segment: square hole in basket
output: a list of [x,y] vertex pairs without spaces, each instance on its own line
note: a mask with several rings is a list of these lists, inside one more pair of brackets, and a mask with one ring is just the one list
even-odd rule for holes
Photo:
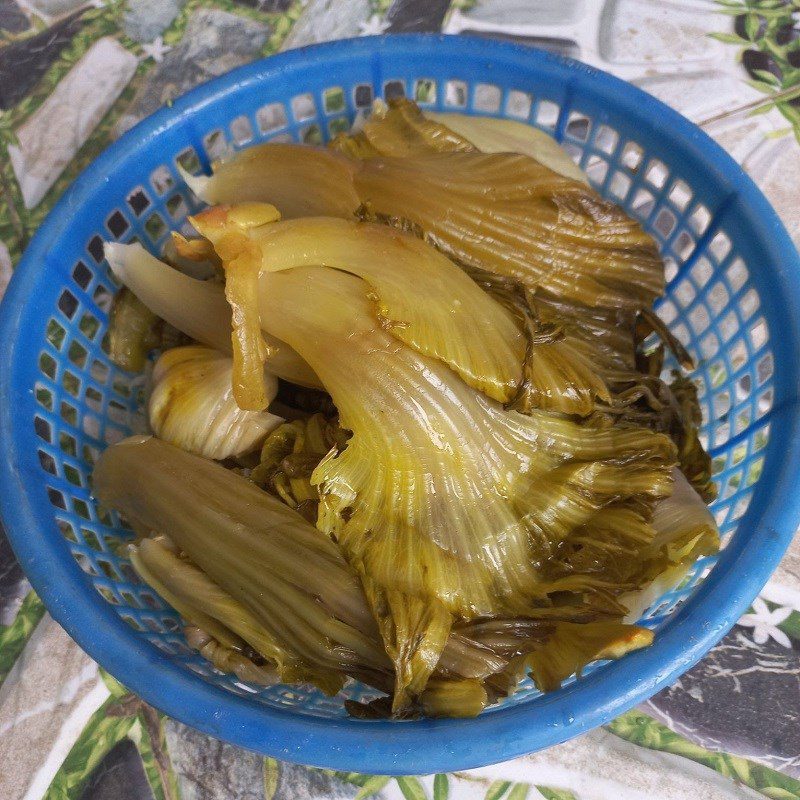
[[130,224],[123,214],[119,210],[115,210],[106,220],[106,226],[113,237],[119,239],[129,230]]
[[774,400],[774,389],[770,387],[760,394],[757,400],[757,417],[760,418],[772,409]]
[[617,131],[604,124],[598,127],[594,139],[594,146],[599,150],[608,154],[612,154],[616,149],[619,139],[619,135]]
[[385,82],[383,89],[383,95],[386,100],[405,97],[406,95],[405,83],[402,80],[396,79]]
[[80,393],[81,383],[80,379],[69,370],[65,370],[62,379],[62,386],[67,393],[77,398]]
[[265,134],[287,127],[288,121],[285,108],[282,103],[276,102],[261,107],[256,113],[256,120],[260,131]]
[[308,92],[303,94],[294,96],[291,100],[291,108],[294,119],[298,122],[306,121],[316,116],[316,107],[313,96]]
[[774,370],[774,363],[772,353],[767,353],[759,359],[756,366],[757,376],[759,386],[763,384],[772,377]]
[[605,179],[609,168],[608,162],[603,158],[597,155],[591,155],[584,169],[584,170],[591,183],[597,186],[601,185]]
[[58,444],[60,449],[65,453],[73,457],[77,457],[77,443],[75,439],[72,435],[62,431],[59,434],[59,439]]
[[353,96],[354,104],[357,108],[367,108],[371,106],[373,99],[373,87],[369,84],[361,84],[357,86],[356,85]]
[[175,183],[173,175],[165,165],[161,165],[154,170],[150,176],[150,181],[153,188],[157,194],[162,195],[170,189]]
[[56,474],[56,461],[50,454],[43,450],[39,449],[37,452],[40,464],[43,470],[49,474],[54,475]]
[[558,121],[560,112],[560,106],[554,102],[547,100],[541,100],[537,105],[535,122],[538,126],[545,129],[554,130]]
[[63,510],[67,509],[66,501],[62,492],[52,487],[46,487],[49,500],[51,504],[55,507]]
[[70,362],[80,369],[84,369],[87,359],[88,353],[87,349],[79,342],[74,339],[70,344],[67,355]]
[[96,416],[89,414],[85,414],[82,420],[82,424],[83,432],[87,435],[98,441],[100,440],[101,434],[101,420]]
[[658,308],[658,316],[667,324],[671,323],[678,317],[678,312],[674,303],[670,299],[665,299]]
[[180,193],[176,193],[169,198],[165,204],[168,212],[173,219],[178,220],[182,219],[188,214],[189,210],[188,204],[184,198]]
[[733,292],[737,292],[746,284],[749,279],[749,273],[745,264],[741,258],[735,258],[725,271],[726,278]]
[[709,249],[714,256],[721,262],[729,253],[731,249],[731,241],[727,234],[723,231],[718,231],[712,239],[709,245]]
[[645,179],[653,186],[660,189],[664,186],[669,175],[669,171],[665,164],[658,159],[652,158],[649,162],[645,174]]
[[51,379],[55,379],[57,370],[57,364],[54,358],[49,353],[41,352],[39,359],[39,367],[41,372],[47,377]]
[[713,388],[718,388],[724,384],[728,376],[727,370],[723,361],[721,360],[716,360],[709,365],[708,370],[711,386]]
[[73,279],[80,288],[85,290],[90,283],[93,277],[93,273],[82,261],[78,261],[73,269],[72,274]]
[[66,330],[59,322],[52,318],[48,322],[46,329],[46,338],[54,348],[60,350],[66,338]]
[[153,242],[157,242],[166,232],[168,230],[168,226],[158,212],[153,212],[148,218],[145,224],[145,231]]
[[35,396],[38,403],[48,411],[52,411],[54,407],[53,392],[47,387],[40,383],[36,383],[35,388]]
[[631,186],[632,182],[629,176],[623,172],[619,171],[616,171],[611,180],[609,187],[609,193],[622,202],[626,197]]
[[88,407],[100,414],[102,407],[102,402],[103,398],[101,392],[91,386],[87,386],[85,397],[85,402]]
[[655,199],[653,194],[645,188],[641,187],[636,190],[631,206],[631,209],[638,218],[643,220],[649,217],[655,205]]
[[727,341],[736,334],[739,328],[739,323],[737,315],[734,311],[729,311],[718,325],[721,335],[724,341]]
[[578,111],[573,110],[569,114],[566,129],[566,135],[581,142],[585,142],[589,140],[590,126],[590,120],[586,115]]
[[198,174],[201,169],[201,163],[195,149],[190,146],[179,153],[175,160],[178,165],[191,174]]
[[752,379],[750,373],[746,373],[738,378],[735,383],[735,393],[737,401],[740,403],[747,400],[750,396],[752,389]]
[[728,347],[728,357],[730,361],[732,369],[735,373],[747,360],[748,356],[748,351],[743,339],[739,338]]
[[150,201],[142,187],[137,187],[127,196],[126,201],[129,207],[138,218],[150,205]]
[[38,437],[48,443],[52,443],[53,439],[53,434],[51,425],[47,420],[40,416],[36,415],[34,418],[34,429]]
[[760,305],[760,299],[755,289],[751,288],[745,292],[740,300],[739,305],[740,314],[744,320],[748,320],[758,309]]
[[694,250],[695,244],[694,240],[687,230],[683,229],[678,235],[672,247],[674,253],[681,262],[685,262]]
[[510,90],[507,96],[505,108],[505,113],[511,117],[524,120],[528,118],[531,112],[533,99],[530,94],[517,90]]
[[708,259],[701,255],[695,262],[691,269],[691,274],[695,284],[699,287],[705,286],[714,274],[714,267]]
[[301,141],[306,144],[319,145],[323,143],[323,139],[322,132],[319,125],[315,124],[304,128],[301,132]]
[[221,129],[216,129],[203,136],[203,146],[210,161],[218,160],[227,153],[228,145],[225,135]]
[[114,422],[121,425],[127,424],[128,420],[128,409],[123,405],[117,401],[111,399],[108,404],[107,411],[108,417]]
[[701,203],[697,203],[689,217],[689,222],[690,226],[697,235],[702,235],[707,229],[711,220],[711,215],[707,207]]
[[87,250],[94,260],[98,263],[104,259],[104,247],[102,237],[95,235],[89,241],[87,245]]
[[78,412],[76,407],[67,402],[62,400],[60,404],[60,415],[67,424],[73,427],[77,425],[78,417]]
[[64,289],[59,297],[57,304],[60,311],[70,320],[74,317],[78,307],[78,301],[74,294],[69,289]]
[[474,110],[486,113],[495,113],[500,110],[502,97],[502,91],[498,85],[483,83],[479,83],[475,86],[472,106]]
[[675,229],[677,222],[675,215],[668,207],[662,207],[658,212],[655,218],[654,225],[655,230],[665,239],[669,238]]
[[673,184],[669,191],[668,196],[674,205],[680,210],[684,210],[692,199],[693,194],[689,186],[682,180],[678,179]]
[[323,100],[323,107],[326,114],[331,115],[345,110],[345,94],[342,87],[338,86],[325,89],[322,94]]
[[468,94],[467,84],[465,82],[456,80],[448,80],[445,85],[445,89],[444,102],[445,106],[452,107],[463,108],[466,106]]
[[622,154],[621,160],[624,165],[633,172],[637,171],[643,159],[643,151],[640,145],[635,142],[630,141],[625,144]]
[[734,434],[737,435],[743,432],[749,427],[751,420],[751,408],[747,407],[737,413],[736,417]]
[[727,304],[730,298],[727,288],[723,282],[717,281],[710,289],[707,293],[707,302],[715,317],[717,316]]
[[760,317],[750,325],[750,340],[754,351],[758,350],[769,340],[769,331],[764,317]]
[[92,379],[101,384],[105,384],[108,379],[110,372],[109,365],[97,359],[94,359],[91,364],[90,373]]
[[99,309],[107,314],[109,313],[113,302],[113,295],[106,287],[100,284],[95,289],[93,296],[93,300],[95,304]]
[[350,127],[347,117],[338,117],[331,120],[328,124],[328,130],[330,138],[334,138],[339,134],[347,132]]
[[75,466],[64,463],[64,475],[68,482],[78,487],[84,487],[83,478],[81,472]]
[[710,324],[710,317],[707,308],[702,304],[698,304],[689,314],[689,321],[695,335],[698,335],[704,332]]
[[702,338],[700,345],[701,354],[704,360],[706,360],[714,356],[719,352],[720,346],[719,339],[715,333],[711,332]]
[[422,78],[416,81],[414,87],[414,99],[418,104],[429,105],[436,102],[437,92],[437,84],[435,80]]

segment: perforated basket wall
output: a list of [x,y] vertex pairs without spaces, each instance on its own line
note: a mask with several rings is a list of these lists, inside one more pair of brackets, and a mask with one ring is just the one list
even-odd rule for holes
[[[157,254],[198,204],[179,177],[177,164],[195,173],[229,150],[267,141],[326,142],[376,98],[407,94],[428,109],[508,117],[533,124],[562,141],[602,194],[620,204],[657,239],[667,267],[668,291],[657,311],[700,364],[695,374],[704,413],[703,436],[713,457],[720,498],[712,507],[727,544],[755,497],[765,515],[776,481],[786,481],[786,466],[770,443],[778,401],[784,409],[794,398],[796,352],[785,297],[774,277],[785,267],[767,247],[786,244],[772,216],[760,230],[742,193],[742,176],[707,139],[659,105],[610,78],[545,55],[483,42],[411,38],[380,43],[366,41],[291,54],[248,68],[205,87],[128,136],[69,195],[30,252],[4,317],[7,331],[19,331],[4,387],[20,399],[8,452],[28,498],[13,501],[34,510],[37,525],[22,531],[5,503],[6,523],[27,567],[42,581],[43,568],[36,558],[46,552],[75,588],[67,599],[43,592],[57,614],[101,662],[126,663],[102,634],[110,616],[98,620],[98,646],[78,630],[74,604],[104,606],[125,621],[141,655],[165,669],[191,670],[224,691],[213,696],[229,716],[227,726],[190,720],[220,735],[269,751],[271,746],[235,733],[236,705],[227,708],[225,697],[236,693],[265,708],[292,710],[301,720],[344,717],[343,701],[304,687],[254,688],[216,671],[185,646],[176,615],[136,578],[119,545],[130,536],[113,517],[100,515],[89,490],[92,465],[103,448],[141,427],[139,379],[112,366],[102,346],[114,285],[103,257],[102,241],[140,242]],[[703,652],[675,640],[657,668],[645,660],[612,677],[616,664],[594,667],[592,707],[569,687],[554,697],[570,709],[561,730],[506,738],[503,752],[438,750],[393,755],[397,771],[475,764],[555,741],[607,716],[623,694],[634,702]],[[700,561],[682,586],[658,599],[645,615],[644,623],[658,630],[668,627],[678,608],[710,574],[716,576],[715,557]],[[364,755],[335,756],[323,730],[316,750],[292,750],[290,758],[365,769]],[[553,698],[543,699],[527,684],[491,717],[517,705],[548,718]],[[768,570],[784,544],[791,519],[772,545],[748,554]],[[767,573],[743,574],[733,604],[746,605]],[[718,637],[734,617],[710,616]],[[750,544],[740,536],[736,563]],[[359,697],[362,688],[352,685],[344,694]],[[154,702],[170,707],[154,686]],[[130,674],[118,676],[142,688]],[[377,756],[366,767],[379,768]],[[770,465],[774,483],[766,484]]]

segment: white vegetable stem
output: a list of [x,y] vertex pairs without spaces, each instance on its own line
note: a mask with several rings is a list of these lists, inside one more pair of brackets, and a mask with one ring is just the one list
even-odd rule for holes
[[[194,279],[176,270],[152,255],[139,244],[105,243],[105,254],[112,271],[151,311],[174,327],[199,342],[227,354],[231,354],[231,311],[221,284]],[[271,351],[267,363],[268,370],[277,376],[304,386],[320,388],[319,380],[305,361],[289,346],[265,333],[264,338]]]

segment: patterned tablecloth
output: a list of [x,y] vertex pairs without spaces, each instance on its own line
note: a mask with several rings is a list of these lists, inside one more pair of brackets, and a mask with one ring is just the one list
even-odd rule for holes
[[[800,236],[800,0],[373,0],[137,0],[83,3],[78,0],[0,0],[0,295],[29,238],[65,187],[107,144],[140,119],[193,86],[252,59],[309,43],[382,32],[438,31],[516,41],[572,55],[630,80],[673,106],[706,129],[743,165],[776,207],[796,242]],[[671,687],[605,727],[542,753],[467,773],[398,779],[321,771],[265,759],[217,741],[160,715],[96,666],[49,617],[23,575],[0,530],[0,800],[172,800],[260,800],[302,798],[545,798],[552,800],[618,800],[684,798],[800,798],[800,545],[795,545],[752,608],[712,652]]]

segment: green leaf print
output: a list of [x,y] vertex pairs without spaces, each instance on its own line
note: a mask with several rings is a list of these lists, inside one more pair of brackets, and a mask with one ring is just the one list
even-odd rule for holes
[[433,800],[448,800],[449,796],[449,781],[446,774],[438,774],[434,777],[433,790]]
[[99,670],[100,677],[113,698],[119,699],[131,695],[128,689],[109,673],[101,667]]
[[576,796],[571,792],[566,790],[549,788],[550,787],[536,786],[537,789],[542,796],[547,800],[577,800]]
[[422,784],[417,777],[397,777],[396,780],[397,785],[406,800],[428,800],[427,794]]
[[516,783],[507,796],[507,800],[526,800],[530,790],[530,785],[525,783]]
[[14,620],[9,626],[0,629],[0,685],[4,681],[45,612],[44,604],[32,590],[24,599]]
[[391,778],[387,776],[370,776],[361,786],[360,790],[356,795],[355,800],[365,800],[372,797],[378,793],[390,782]]
[[612,733],[630,742],[647,748],[680,756],[705,766],[768,797],[795,800],[800,800],[800,781],[757,763],[735,755],[710,751],[688,740],[639,711],[632,711],[620,716],[606,727]]
[[118,701],[110,698],[92,716],[67,756],[41,800],[78,800],[86,781],[109,751],[127,736],[137,721],[133,715],[115,716],[108,713],[118,709]]
[[141,733],[137,745],[147,777],[156,800],[177,800],[179,793],[177,782],[166,748],[166,742],[163,730],[162,717],[157,711],[140,700],[140,710],[137,718],[141,725]]
[[270,757],[266,757],[263,764],[264,786],[264,796],[265,800],[271,800],[276,794],[280,778],[280,765],[278,761]]
[[485,800],[500,800],[505,794],[511,786],[511,781],[496,781],[491,784],[485,796]]

